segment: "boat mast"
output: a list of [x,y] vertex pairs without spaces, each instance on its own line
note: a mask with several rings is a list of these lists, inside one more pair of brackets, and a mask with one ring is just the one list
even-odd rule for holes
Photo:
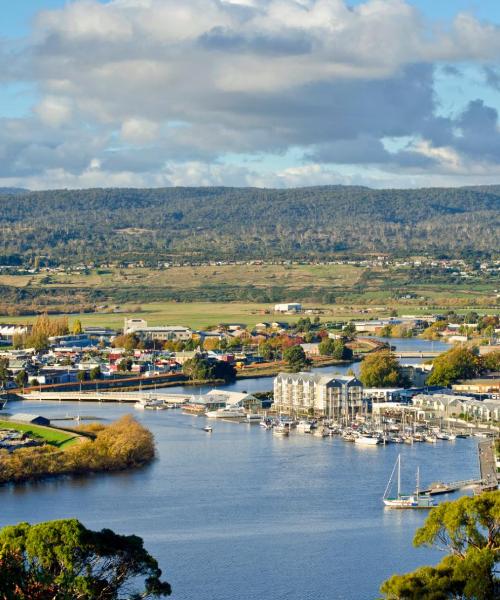
[[401,456],[399,453],[398,458],[398,471],[397,490],[398,498],[400,498],[401,478]]
[[416,495],[418,500],[419,494],[419,479],[420,481],[419,472],[419,467],[417,466],[416,484]]

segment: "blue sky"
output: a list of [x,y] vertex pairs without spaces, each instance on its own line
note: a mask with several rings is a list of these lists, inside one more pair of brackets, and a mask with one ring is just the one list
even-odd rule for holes
[[0,185],[22,185],[36,188],[105,185],[240,185],[281,186],[338,183],[384,186],[461,185],[500,181],[500,3],[496,0],[307,0],[301,7],[293,0],[184,0],[127,0],[23,0],[4,4],[0,24],[0,48],[5,67],[0,74],[0,154],[4,159],[0,172]]

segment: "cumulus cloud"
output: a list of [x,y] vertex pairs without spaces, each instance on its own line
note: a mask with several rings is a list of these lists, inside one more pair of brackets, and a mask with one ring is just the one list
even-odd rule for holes
[[[273,180],[278,184],[335,181],[346,174],[335,166],[355,165],[387,173],[388,177],[429,175],[435,177],[473,173],[500,162],[496,111],[480,100],[473,102],[457,117],[438,114],[434,72],[437,63],[458,74],[461,63],[491,64],[500,57],[500,28],[461,12],[450,23],[438,24],[427,20],[405,0],[368,0],[352,8],[343,0],[142,0],[75,0],[59,10],[40,11],[23,52],[17,52],[10,68],[18,78],[34,82],[40,95],[26,119],[6,120],[0,134],[1,177],[19,180],[32,176],[42,186],[52,177],[54,185],[122,181],[124,185],[226,183],[231,185]],[[301,148],[304,165],[272,173],[224,165],[224,155],[284,155],[291,148]],[[386,137],[412,140],[401,149],[391,152],[382,141]],[[489,66],[486,71],[493,86],[496,72]]]

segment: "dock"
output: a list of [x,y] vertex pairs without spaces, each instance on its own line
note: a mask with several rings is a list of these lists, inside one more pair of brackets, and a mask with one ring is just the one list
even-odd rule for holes
[[18,395],[24,400],[63,402],[69,401],[74,402],[97,402],[104,403],[108,402],[129,403],[134,403],[144,401],[162,400],[166,404],[182,404],[187,402],[191,399],[191,395],[187,394],[161,393],[152,391],[132,392],[87,391],[31,391],[33,392]]
[[427,488],[419,491],[426,494],[435,495],[450,493],[467,488],[473,488],[475,494],[484,492],[497,490],[499,481],[496,464],[495,451],[495,440],[488,440],[478,443],[478,453],[480,472],[480,478],[457,481],[448,483],[438,482],[433,483]]
[[466,488],[475,487],[481,484],[482,480],[480,479],[471,479],[465,480],[452,482],[448,483],[438,482],[432,483],[428,488],[421,490],[421,493],[432,495],[437,495],[451,493],[461,490]]

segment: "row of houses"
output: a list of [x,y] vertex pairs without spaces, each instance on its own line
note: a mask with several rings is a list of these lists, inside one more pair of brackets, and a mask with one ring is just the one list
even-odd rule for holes
[[466,396],[462,396],[447,394],[436,394],[432,395],[420,394],[413,397],[413,406],[419,410],[421,418],[452,418],[464,417],[470,420],[476,420],[484,422],[496,421],[500,421],[500,400],[479,400]]

